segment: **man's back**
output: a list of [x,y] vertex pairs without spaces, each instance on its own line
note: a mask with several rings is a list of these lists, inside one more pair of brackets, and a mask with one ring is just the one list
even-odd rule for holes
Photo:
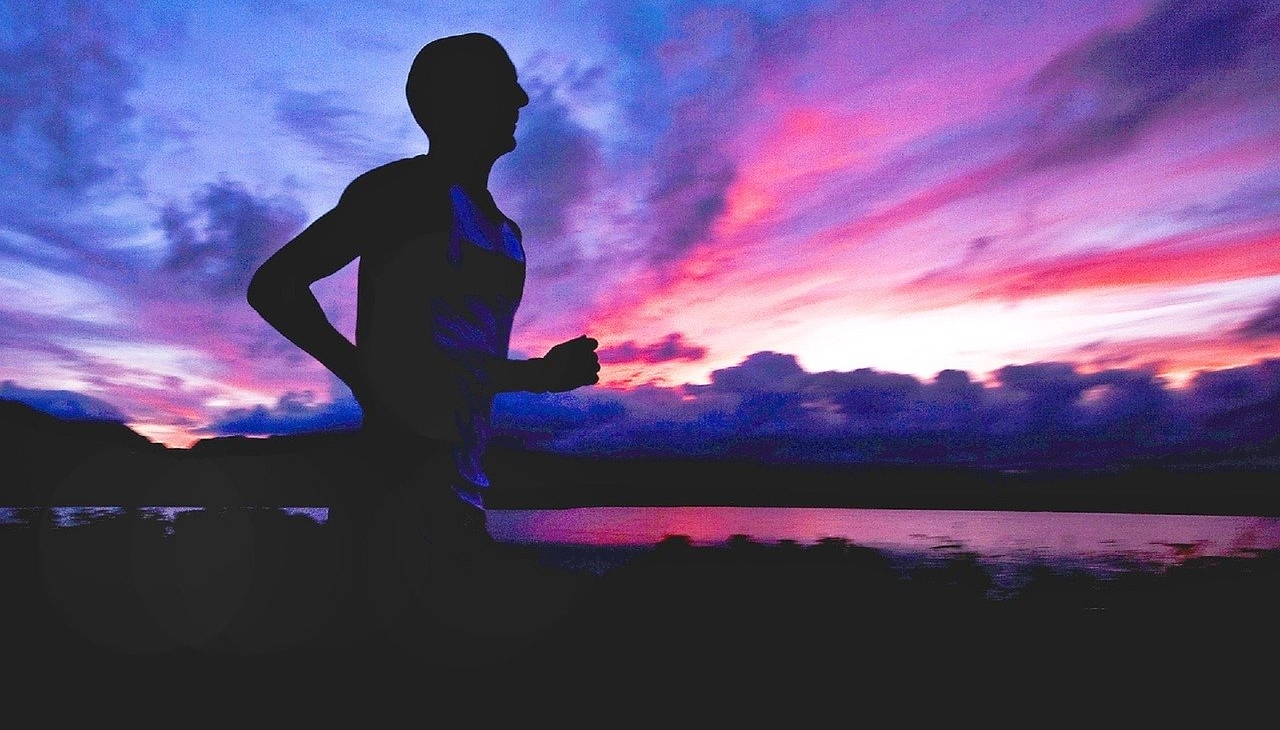
[[[451,220],[447,183],[432,173],[431,167],[422,156],[395,161],[361,175],[347,187],[335,211],[352,225],[360,239],[355,343],[359,353],[359,362],[373,392],[362,395],[365,427],[390,428],[410,415],[406,412],[393,419],[394,410],[407,411],[406,399],[419,403],[430,400],[423,389],[447,378],[447,364],[430,341],[429,301],[442,278]],[[443,423],[433,429],[436,438],[452,440]],[[409,389],[420,391],[418,397],[411,396]],[[448,405],[436,398],[438,407]]]

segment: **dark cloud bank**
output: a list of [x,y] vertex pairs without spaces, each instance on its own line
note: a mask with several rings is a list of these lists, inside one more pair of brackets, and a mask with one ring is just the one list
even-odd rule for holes
[[[901,463],[1012,467],[1074,466],[1097,467],[1144,458],[1206,452],[1219,453],[1275,444],[1280,430],[1280,359],[1268,359],[1253,365],[1201,373],[1184,388],[1174,390],[1148,370],[1114,369],[1085,373],[1066,362],[1047,362],[1003,367],[992,385],[979,383],[966,372],[947,369],[928,382],[909,375],[873,370],[806,372],[792,355],[760,351],[731,368],[715,371],[709,384],[667,388],[648,386],[625,392],[591,388],[563,394],[503,394],[495,405],[500,444],[566,453],[615,456],[666,456],[738,458],[801,463]],[[289,393],[274,407],[232,411],[210,428],[210,434],[279,434],[353,427],[360,413],[349,396],[319,403],[308,393]]]

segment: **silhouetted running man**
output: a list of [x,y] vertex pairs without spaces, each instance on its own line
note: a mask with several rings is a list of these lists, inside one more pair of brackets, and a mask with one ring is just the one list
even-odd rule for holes
[[[412,114],[429,139],[428,153],[378,166],[350,182],[337,204],[262,264],[248,287],[248,302],[284,336],[326,366],[350,387],[363,410],[361,434],[375,469],[365,484],[350,484],[352,504],[380,500],[387,489],[407,488],[414,505],[394,517],[423,523],[417,526],[432,543],[446,542],[460,549],[488,538],[483,517],[488,480],[483,464],[494,394],[506,391],[561,392],[598,382],[597,341],[585,335],[557,345],[540,358],[513,361],[508,355],[513,319],[523,291],[526,267],[519,226],[501,212],[487,188],[495,160],[514,149],[519,110],[530,102],[507,53],[493,37],[470,33],[438,39],[420,49],[409,72],[405,91]],[[310,289],[310,284],[339,270],[359,257],[357,320],[354,345],[330,324]],[[344,516],[331,508],[331,522]]]

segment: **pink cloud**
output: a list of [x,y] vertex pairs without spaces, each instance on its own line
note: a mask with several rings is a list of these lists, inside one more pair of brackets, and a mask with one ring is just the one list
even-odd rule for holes
[[1089,251],[979,271],[935,274],[918,279],[899,290],[919,306],[935,306],[984,299],[1017,300],[1091,290],[1140,286],[1170,287],[1243,279],[1280,274],[1280,230],[1230,236],[1201,232],[1177,235],[1120,250]]

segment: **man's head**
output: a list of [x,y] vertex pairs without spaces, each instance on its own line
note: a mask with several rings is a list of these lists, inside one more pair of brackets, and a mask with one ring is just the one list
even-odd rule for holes
[[435,39],[423,47],[413,61],[406,85],[406,94],[413,117],[435,145],[466,148],[499,156],[515,148],[514,132],[519,109],[529,103],[529,97],[517,80],[517,72],[505,49],[492,37],[478,32]]

